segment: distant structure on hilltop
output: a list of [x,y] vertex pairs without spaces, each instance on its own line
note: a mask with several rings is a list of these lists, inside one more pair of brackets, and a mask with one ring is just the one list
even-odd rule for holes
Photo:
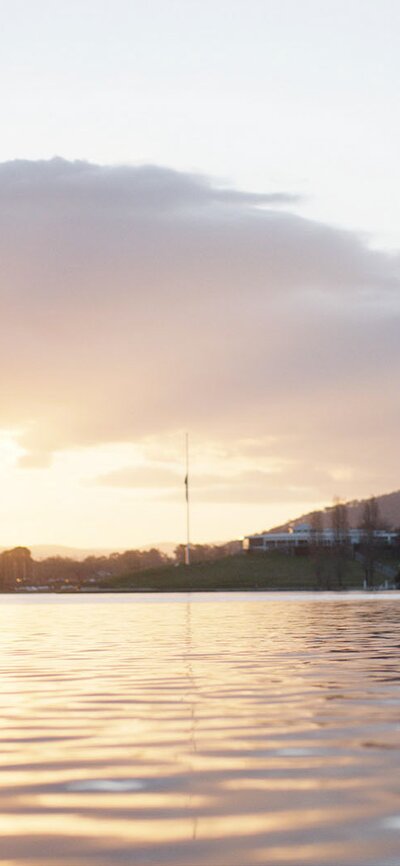
[[[272,550],[281,550],[285,552],[305,552],[311,547],[316,544],[321,547],[332,547],[338,544],[337,534],[333,528],[323,528],[317,531],[308,523],[301,523],[290,526],[286,531],[273,531],[246,536],[243,542],[243,549],[247,552],[255,552],[260,553]],[[399,538],[399,532],[380,529],[375,529],[372,534],[375,541],[382,546],[396,544]],[[350,545],[355,549],[362,544],[365,531],[361,528],[349,528],[339,543]]]

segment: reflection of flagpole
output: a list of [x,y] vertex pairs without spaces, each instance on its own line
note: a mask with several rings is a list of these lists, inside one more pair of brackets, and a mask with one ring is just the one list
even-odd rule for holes
[[187,538],[187,541],[185,549],[185,564],[188,565],[190,564],[190,525],[189,502],[189,440],[188,433],[186,433],[186,470],[185,485],[186,507]]

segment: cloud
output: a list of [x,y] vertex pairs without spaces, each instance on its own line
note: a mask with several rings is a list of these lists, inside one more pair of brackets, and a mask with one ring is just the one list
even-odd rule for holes
[[[349,485],[349,499],[354,475],[347,468],[333,463],[324,467],[303,460],[292,460],[271,470],[249,469],[240,471],[218,472],[196,472],[190,474],[190,497],[195,505],[202,503],[242,504],[257,503],[314,503],[317,490],[321,499],[330,500],[337,486]],[[127,466],[92,479],[90,483],[96,486],[105,486],[128,489],[141,497],[144,491],[155,501],[172,500],[183,502],[184,496],[184,484],[183,471],[165,468],[164,466],[148,465],[146,466]]]
[[[399,320],[399,257],[371,249],[359,235],[305,219],[287,210],[297,199],[290,191],[265,195],[223,188],[204,177],[155,166],[102,166],[56,159],[45,162],[16,161],[0,165],[0,362],[3,375],[0,427],[19,429],[26,452],[25,465],[40,465],[56,450],[165,436],[188,427],[199,440],[229,442],[272,437],[291,459],[311,472],[315,454],[328,473],[333,465],[362,467],[369,459],[384,472],[398,471],[397,434],[400,418],[392,383],[400,373]],[[237,479],[244,493],[248,478]]]
[[105,474],[94,479],[94,484],[116,487],[121,487],[145,489],[175,488],[180,484],[183,490],[183,474],[165,467],[153,466],[129,466]]
[[273,205],[292,204],[301,200],[298,195],[284,192],[258,193],[234,190],[214,185],[205,176],[179,172],[165,167],[146,165],[139,167],[119,165],[115,166],[101,166],[78,160],[71,162],[55,156],[52,160],[34,162],[22,159],[0,164],[0,184],[3,202],[10,206],[30,206],[41,208],[51,206],[62,207],[111,208],[146,211],[205,206],[216,203],[232,205]]
[[[196,473],[190,475],[190,487],[191,497],[195,503],[205,502],[212,503],[280,502],[313,501],[315,473],[310,477],[306,486],[303,479],[298,480],[296,468],[293,474],[281,470],[277,472],[257,471],[234,472],[230,474]],[[92,480],[95,485],[125,488],[141,493],[145,491],[151,493],[154,499],[184,500],[184,480],[183,473],[162,467],[150,466],[130,466],[107,473]]]

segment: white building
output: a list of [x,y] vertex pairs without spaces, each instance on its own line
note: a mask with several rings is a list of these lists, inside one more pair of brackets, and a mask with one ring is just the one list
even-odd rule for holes
[[[243,550],[250,552],[264,552],[278,549],[286,551],[294,549],[306,549],[315,544],[329,548],[338,542],[333,529],[329,528],[317,532],[312,529],[310,525],[305,523],[292,526],[288,531],[280,532],[268,532],[244,537]],[[395,543],[400,535],[396,532],[385,530],[374,530],[373,535],[377,543],[383,545],[390,545]],[[363,529],[348,529],[343,541],[355,548],[363,542]]]

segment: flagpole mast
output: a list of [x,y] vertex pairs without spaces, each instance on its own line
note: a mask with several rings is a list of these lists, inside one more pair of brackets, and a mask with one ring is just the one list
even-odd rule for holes
[[186,502],[186,515],[187,537],[187,541],[185,551],[185,564],[188,565],[190,564],[190,523],[189,500],[189,437],[187,432],[185,437],[186,451],[186,475],[185,480]]

